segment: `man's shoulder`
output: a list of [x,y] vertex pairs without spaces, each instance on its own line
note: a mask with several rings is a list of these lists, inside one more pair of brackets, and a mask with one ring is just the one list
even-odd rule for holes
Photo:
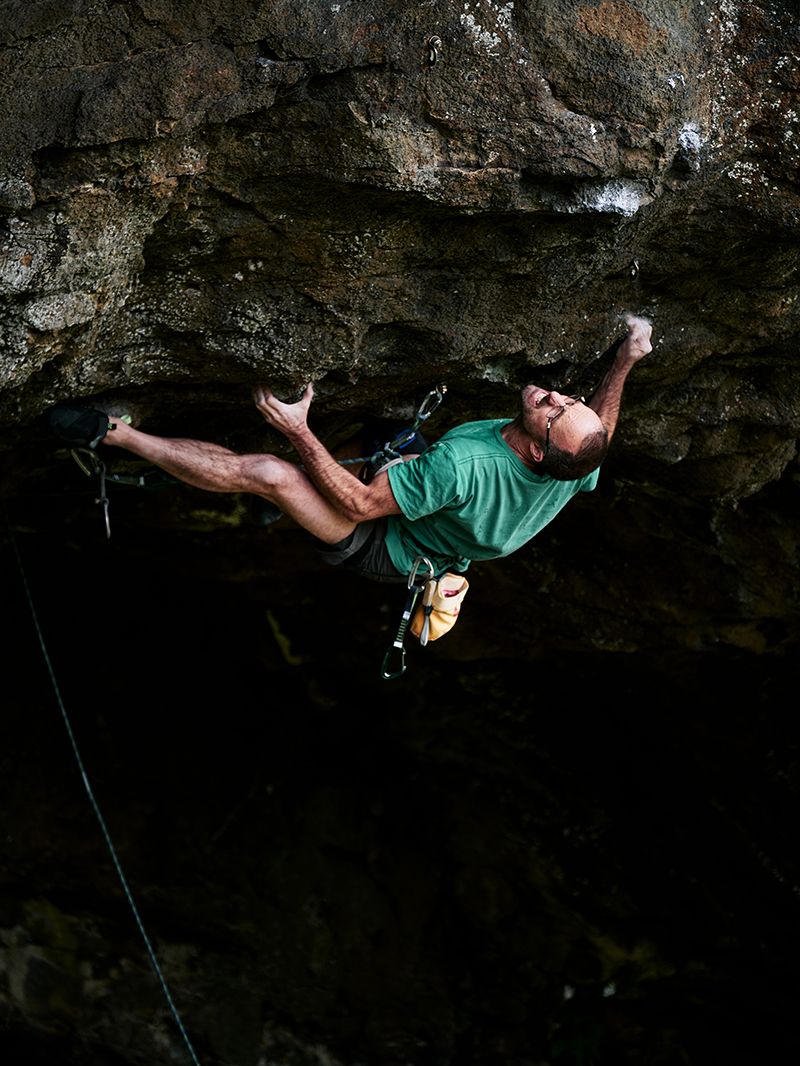
[[498,425],[501,427],[512,420],[508,418],[496,418],[494,419],[482,419],[469,421],[461,423],[451,428],[444,436],[452,435],[463,433],[492,433]]
[[488,419],[478,420],[462,423],[450,429],[440,438],[440,442],[483,441],[496,442],[498,431],[512,420],[507,419]]

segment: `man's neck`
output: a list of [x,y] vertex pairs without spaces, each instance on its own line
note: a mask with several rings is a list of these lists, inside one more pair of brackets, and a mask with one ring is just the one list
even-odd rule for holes
[[515,419],[502,428],[501,435],[506,444],[529,469],[536,470],[537,466],[532,457],[531,450],[531,439],[529,435],[519,423],[518,419]]

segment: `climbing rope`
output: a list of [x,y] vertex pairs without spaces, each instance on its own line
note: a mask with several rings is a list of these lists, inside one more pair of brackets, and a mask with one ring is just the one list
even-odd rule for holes
[[173,1018],[184,1041],[193,1065],[201,1066],[173,999],[129,886],[107,826],[92,789],[62,697],[40,625],[20,553],[7,516],[6,523],[19,569],[23,586],[42,653],[71,746],[91,805],[98,822],[124,893],[144,942],[146,950]]

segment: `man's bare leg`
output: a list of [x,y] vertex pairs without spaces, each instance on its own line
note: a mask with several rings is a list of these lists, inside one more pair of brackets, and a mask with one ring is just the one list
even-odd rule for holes
[[163,438],[148,434],[127,425],[124,421],[110,418],[115,428],[108,431],[101,443],[121,448],[151,463],[182,482],[205,491],[223,493],[251,493],[267,499],[314,536],[328,544],[334,544],[346,537],[354,528],[354,523],[340,514],[319,492],[305,473],[295,465],[276,456],[265,454],[238,455],[226,448],[211,443],[181,438]]

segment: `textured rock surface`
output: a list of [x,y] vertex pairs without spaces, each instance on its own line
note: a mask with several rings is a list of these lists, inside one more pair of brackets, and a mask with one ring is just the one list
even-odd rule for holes
[[[71,766],[10,548],[18,546],[63,683],[192,1031],[206,1063],[689,1063],[797,1052],[787,1018],[799,872],[789,826],[797,805],[797,735],[789,710],[798,642],[798,53],[796,4],[644,0],[372,3],[39,0],[0,9],[0,425],[9,550],[3,585],[17,612],[4,762],[8,850],[0,890],[0,987],[6,1047],[20,1061],[175,1062],[182,1053]],[[287,395],[315,380],[314,426],[333,445],[370,417],[409,419],[431,386],[448,385],[429,435],[467,418],[510,414],[525,381],[590,392],[603,372],[626,308],[652,315],[656,348],[630,379],[619,430],[599,487],[510,560],[475,567],[463,621],[441,646],[411,650],[408,676],[386,685],[377,670],[402,606],[394,593],[324,572],[286,519],[264,527],[250,500],[207,496],[178,486],[110,486],[112,538],[106,542],[96,484],[45,437],[39,415],[67,397],[134,407],[145,429],[218,441],[236,449],[284,449],[251,409],[250,384],[265,379]]]

